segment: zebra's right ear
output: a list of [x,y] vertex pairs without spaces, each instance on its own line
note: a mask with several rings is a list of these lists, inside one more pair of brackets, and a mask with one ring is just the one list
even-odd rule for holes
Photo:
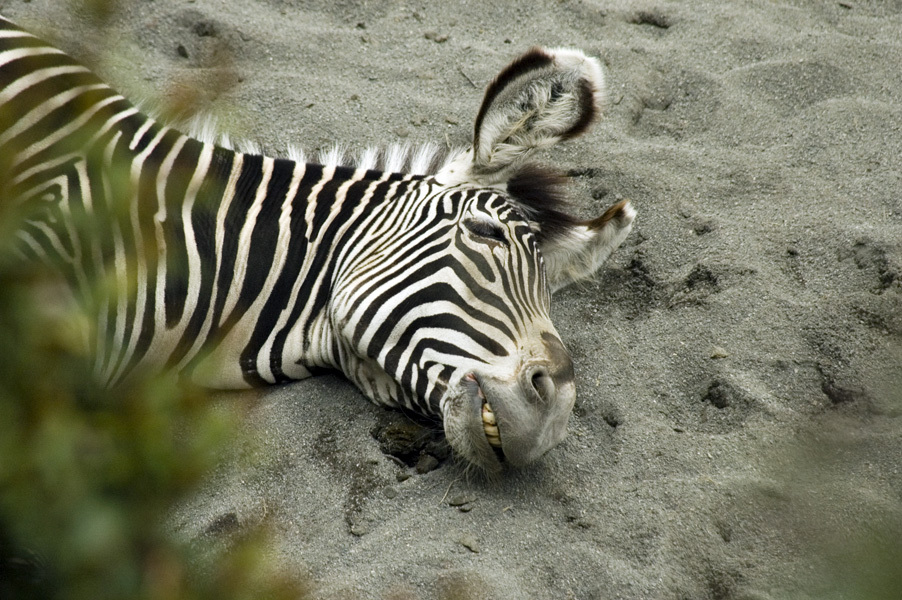
[[497,183],[505,180],[507,175],[535,150],[551,146],[561,141],[583,134],[600,114],[604,88],[604,75],[599,62],[577,50],[563,49],[547,49],[535,47],[509,64],[488,86],[475,122],[471,175],[486,183]]

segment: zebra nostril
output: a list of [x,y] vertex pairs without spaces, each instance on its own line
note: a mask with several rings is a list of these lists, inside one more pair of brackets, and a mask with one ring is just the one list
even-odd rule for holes
[[535,390],[541,394],[543,386],[542,379],[545,375],[540,371],[535,371],[532,376],[532,385]]
[[538,396],[540,400],[547,402],[554,400],[554,383],[547,370],[543,367],[537,367],[533,372],[530,380],[532,388]]

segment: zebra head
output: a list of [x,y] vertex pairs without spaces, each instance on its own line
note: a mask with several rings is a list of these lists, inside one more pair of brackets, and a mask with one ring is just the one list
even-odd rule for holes
[[562,177],[543,167],[527,164],[526,159],[536,150],[583,133],[599,115],[603,91],[603,73],[598,62],[577,51],[532,49],[509,65],[489,85],[476,119],[473,146],[433,175],[415,181],[405,195],[414,204],[402,208],[386,202],[370,214],[369,239],[359,239],[352,257],[342,261],[334,282],[331,314],[342,370],[373,400],[441,418],[449,445],[467,461],[493,472],[504,462],[518,466],[534,461],[563,439],[575,398],[573,362],[549,317],[550,293],[568,284],[591,276],[629,233],[635,213],[626,201],[615,205],[595,220],[581,221],[562,211]]

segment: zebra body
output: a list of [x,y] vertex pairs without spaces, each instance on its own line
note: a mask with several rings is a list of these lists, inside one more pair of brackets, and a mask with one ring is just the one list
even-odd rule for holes
[[473,146],[429,173],[401,173],[362,166],[324,165],[244,153],[187,136],[148,117],[71,58],[0,19],[0,171],[3,199],[15,199],[23,214],[17,242],[25,258],[52,262],[93,318],[92,346],[100,379],[114,384],[139,368],[171,367],[210,387],[236,388],[302,379],[322,369],[339,369],[374,401],[442,418],[450,444],[466,459],[492,470],[501,458],[520,465],[535,459],[562,438],[575,395],[571,360],[548,318],[552,290],[592,274],[629,232],[634,212],[623,202],[596,219],[582,223],[559,211],[559,181],[551,172],[523,163],[533,150],[582,133],[596,115],[603,80],[598,63],[577,52],[534,49],[513,63],[490,85],[476,122]]

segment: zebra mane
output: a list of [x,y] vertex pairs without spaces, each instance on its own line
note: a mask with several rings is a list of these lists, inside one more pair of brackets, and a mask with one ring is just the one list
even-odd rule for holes
[[[299,163],[316,162],[325,166],[339,166],[390,172],[400,172],[427,176],[436,174],[469,151],[463,148],[451,148],[430,142],[415,145],[410,143],[392,144],[386,147],[368,147],[356,153],[341,144],[335,144],[311,157],[301,148],[290,143],[287,147],[287,158]],[[581,221],[570,215],[567,190],[568,177],[555,169],[534,163],[528,163],[519,167],[507,183],[507,191],[512,199],[530,220],[537,222],[540,226],[537,236],[540,241],[553,241],[565,235]],[[205,143],[211,143],[249,154],[263,154],[262,148],[253,141],[243,140],[232,141],[227,133],[223,133],[213,115],[196,115],[182,124],[187,134]]]
[[[397,143],[382,147],[368,147],[355,153],[341,144],[335,144],[310,157],[302,148],[291,143],[287,144],[287,158],[299,163],[315,162],[327,166],[339,166],[390,172],[400,172],[426,176],[437,174],[455,161],[468,153],[467,149],[426,142],[421,144]],[[507,183],[507,192],[529,220],[534,221],[539,225],[537,236],[541,242],[553,241],[566,235],[581,221],[571,216],[567,192],[568,177],[559,171],[536,163],[528,163],[519,167]],[[209,143],[248,154],[263,155],[263,149],[255,142],[248,140],[233,140],[219,125],[215,116],[206,114],[193,116],[175,124],[188,135],[204,143]]]
[[[390,172],[400,172],[426,176],[436,174],[467,151],[462,148],[447,147],[430,142],[420,144],[402,143],[391,144],[385,147],[368,147],[355,153],[339,143],[310,156],[301,148],[291,143],[287,144],[287,158],[299,163],[315,162],[327,166],[339,166]],[[188,135],[204,143],[215,144],[228,149],[250,154],[264,154],[261,146],[255,142],[247,140],[232,140],[228,133],[222,131],[215,116],[207,114],[193,116],[176,125]]]
[[[337,144],[328,149],[319,153],[317,161],[326,166],[341,166],[389,172],[401,172],[416,175],[435,175],[467,152],[466,149],[443,146],[430,142],[419,144],[397,143],[384,147],[369,147],[354,153]],[[296,160],[291,154],[293,148],[289,146],[289,157]]]

